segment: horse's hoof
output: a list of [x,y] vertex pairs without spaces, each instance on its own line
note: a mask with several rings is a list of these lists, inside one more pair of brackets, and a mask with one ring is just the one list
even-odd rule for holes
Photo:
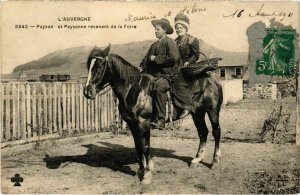
[[154,164],[153,160],[149,160],[148,166],[149,170],[149,171],[153,172],[154,170]]
[[211,164],[211,170],[218,170],[219,166],[218,164]]
[[151,183],[151,179],[147,178],[148,179],[143,179],[141,183],[141,184],[146,185],[152,184]]
[[202,158],[194,158],[191,162],[191,164],[197,164],[203,160]]
[[146,185],[151,183],[152,177],[152,173],[151,172],[147,172],[143,177],[142,181],[141,182],[142,184],[146,184]]
[[214,159],[211,165],[211,170],[217,170],[219,167],[219,160],[215,159]]

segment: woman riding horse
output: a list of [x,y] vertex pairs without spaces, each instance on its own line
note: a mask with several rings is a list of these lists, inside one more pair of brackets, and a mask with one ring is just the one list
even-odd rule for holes
[[[175,40],[177,44],[179,49],[182,62],[184,67],[194,63],[199,59],[199,43],[198,39],[188,34],[187,34],[189,26],[189,19],[186,15],[182,14],[177,14],[175,18],[175,29],[178,36]],[[191,110],[191,105],[193,92],[193,88],[194,82],[192,81],[188,81],[179,73],[176,79],[173,83],[174,90],[172,90],[173,100],[174,104],[179,107],[183,110],[179,118],[183,118],[188,115]]]
[[[175,18],[175,30],[178,36],[175,40],[179,49],[180,54],[183,65],[183,67],[189,66],[191,64],[195,63],[199,58],[200,51],[198,38],[194,37],[187,33],[189,29],[189,19],[186,15],[182,14],[177,14]],[[187,116],[192,110],[192,103],[193,89],[195,84],[193,79],[190,80],[186,79],[182,76],[181,72],[179,71],[172,83],[172,99],[175,107],[180,107],[175,110],[180,110],[181,115],[176,118],[183,118]],[[204,64],[201,68],[208,70],[212,70],[213,68],[212,66]]]

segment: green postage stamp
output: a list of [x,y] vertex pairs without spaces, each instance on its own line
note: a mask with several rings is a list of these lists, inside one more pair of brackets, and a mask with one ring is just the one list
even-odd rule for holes
[[256,61],[256,74],[276,75],[280,75],[291,76],[295,74],[295,65],[294,61],[295,51],[294,47],[295,31],[294,29],[283,29],[269,28],[266,35],[263,40],[263,58]]

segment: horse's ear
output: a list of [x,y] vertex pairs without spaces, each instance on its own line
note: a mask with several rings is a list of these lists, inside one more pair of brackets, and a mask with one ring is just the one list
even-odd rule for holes
[[104,57],[105,55],[106,57],[109,53],[111,46],[110,42],[108,46],[108,47],[103,50]]

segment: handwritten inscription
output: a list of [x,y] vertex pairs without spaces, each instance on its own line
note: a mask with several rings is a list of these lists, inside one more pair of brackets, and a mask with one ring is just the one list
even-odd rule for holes
[[206,8],[204,8],[198,7],[196,3],[194,3],[193,6],[189,7],[190,6],[184,6],[184,8],[178,13],[186,14],[190,14],[202,12],[207,11]]
[[139,16],[135,16],[129,12],[128,16],[127,17],[126,19],[125,17],[125,21],[130,22],[141,21],[148,20],[152,20],[158,18],[150,12],[148,15]]
[[238,18],[243,16],[244,15],[248,16],[249,17],[274,17],[279,18],[280,21],[283,21],[287,17],[291,17],[293,16],[293,12],[276,11],[276,10],[269,12],[265,11],[264,8],[265,4],[263,3],[258,10],[258,11],[251,13],[246,13],[246,10],[244,9],[238,9],[233,12],[234,13],[226,14],[228,15],[223,14],[223,17],[233,18],[237,17]]
[[132,22],[141,21],[152,20],[164,17],[170,17],[177,14],[177,13],[188,14],[186,15],[193,14],[207,11],[208,10],[204,7],[198,7],[196,2],[191,6],[186,5],[178,12],[168,11],[165,13],[159,16],[156,15],[151,12],[148,13],[144,15],[133,15],[130,11],[128,14],[126,18],[125,19],[126,22]]

